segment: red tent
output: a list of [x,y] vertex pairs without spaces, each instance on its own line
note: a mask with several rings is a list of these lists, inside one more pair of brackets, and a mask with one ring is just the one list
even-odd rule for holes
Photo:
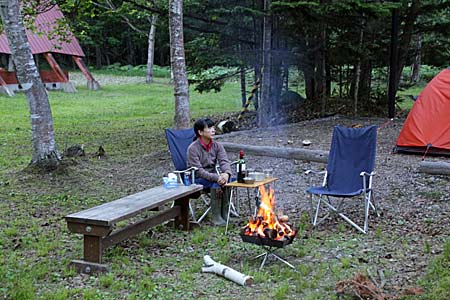
[[450,155],[450,67],[441,72],[433,78],[423,90],[416,101],[407,118],[397,140],[397,144],[396,148],[398,152],[424,153]]

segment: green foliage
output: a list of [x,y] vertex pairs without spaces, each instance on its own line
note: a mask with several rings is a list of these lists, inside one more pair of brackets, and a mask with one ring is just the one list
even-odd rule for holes
[[192,75],[189,79],[190,82],[197,83],[195,90],[201,93],[206,92],[210,92],[212,89],[216,92],[220,92],[222,87],[228,79],[235,77],[239,72],[239,70],[235,68],[227,68],[218,66],[214,66],[214,67],[206,70],[196,75]]
[[445,243],[443,252],[437,257],[432,260],[427,268],[427,272],[423,279],[419,281],[420,285],[425,286],[425,292],[423,295],[411,297],[405,297],[402,299],[414,299],[433,300],[450,299],[450,240],[447,240]]
[[[101,69],[97,69],[95,72],[99,74],[119,76],[140,76],[145,78],[147,69],[147,65],[140,65],[136,66],[128,65],[122,65],[119,63],[115,63]],[[153,76],[156,78],[170,78],[170,67],[162,67],[155,65],[153,67]]]

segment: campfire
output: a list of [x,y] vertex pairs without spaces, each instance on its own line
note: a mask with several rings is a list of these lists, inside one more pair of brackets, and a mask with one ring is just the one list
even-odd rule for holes
[[260,206],[256,215],[252,217],[247,225],[242,228],[241,235],[243,241],[255,244],[281,248],[288,244],[292,243],[292,242],[295,237],[297,232],[288,223],[288,216],[282,216],[278,217],[274,212],[275,202],[274,189],[265,190],[264,186],[260,186],[261,202]]

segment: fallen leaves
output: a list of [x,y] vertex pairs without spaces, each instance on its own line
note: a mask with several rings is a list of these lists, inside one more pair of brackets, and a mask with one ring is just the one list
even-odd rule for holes
[[377,300],[392,300],[399,299],[399,297],[407,295],[420,295],[425,291],[419,287],[413,287],[404,289],[402,293],[398,296],[385,293],[382,289],[382,285],[378,286],[375,282],[371,280],[364,275],[360,273],[356,273],[353,279],[348,280],[344,280],[337,282],[335,288],[335,292],[339,295],[347,295],[352,296],[358,299]]

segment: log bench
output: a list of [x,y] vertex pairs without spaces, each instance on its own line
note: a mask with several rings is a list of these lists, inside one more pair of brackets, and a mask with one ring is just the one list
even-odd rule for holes
[[[103,250],[141,232],[166,221],[174,219],[175,227],[185,230],[189,230],[189,198],[199,198],[203,186],[194,184],[189,186],[180,185],[176,188],[168,189],[161,186],[153,188],[107,203],[75,213],[65,216],[69,230],[74,233],[84,234],[84,260],[72,260],[70,265],[75,267],[78,272],[88,273],[99,272],[105,272],[109,270],[108,266],[102,263],[102,256]],[[174,207],[164,210],[155,215],[144,218],[138,222],[130,224],[123,228],[116,230],[114,228],[116,223],[130,218],[150,210],[156,210],[163,205],[174,200]]]

